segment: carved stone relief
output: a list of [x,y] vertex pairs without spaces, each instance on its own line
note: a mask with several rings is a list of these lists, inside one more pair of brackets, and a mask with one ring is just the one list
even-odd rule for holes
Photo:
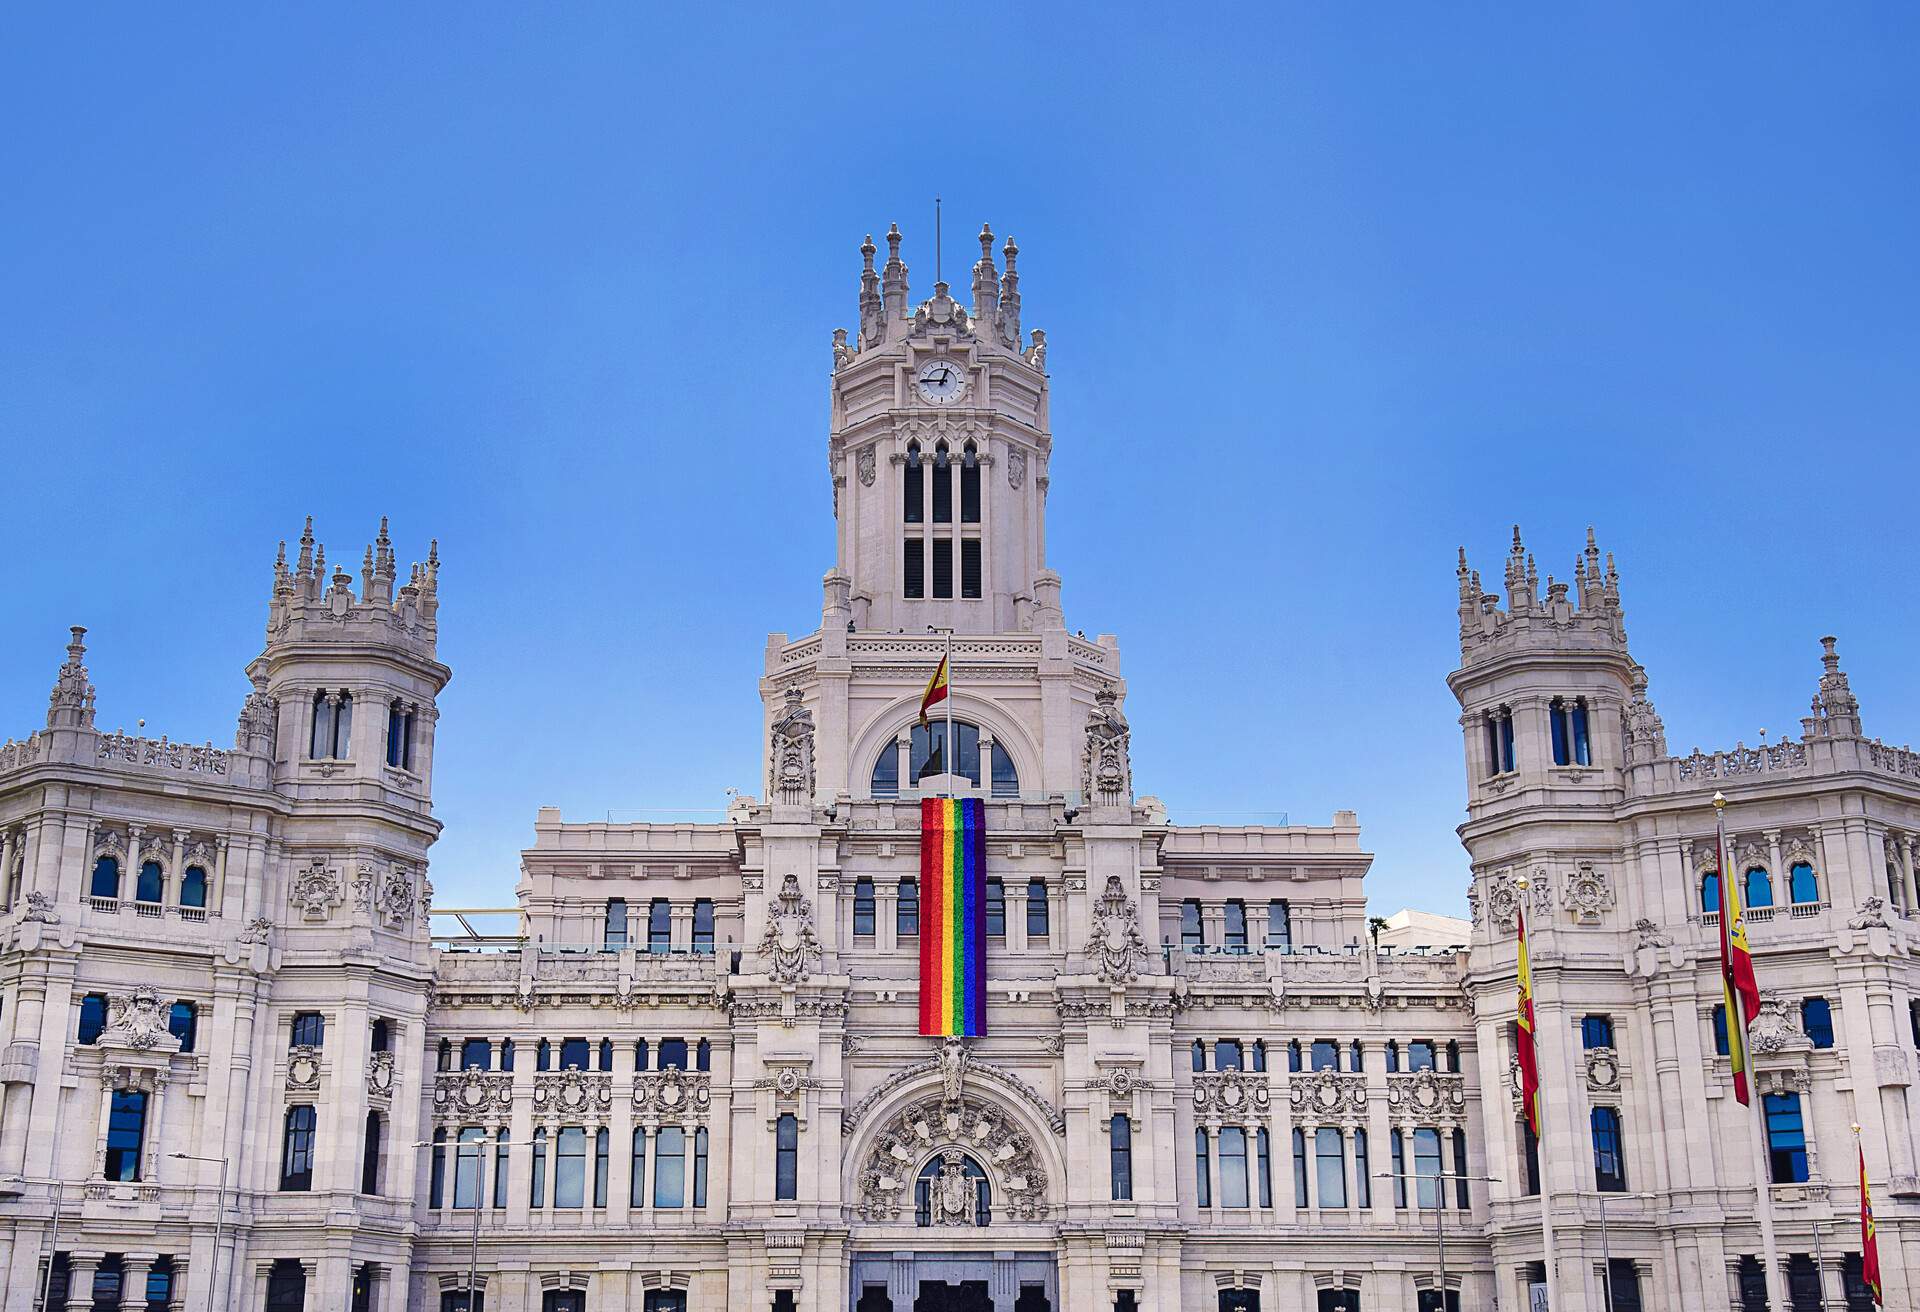
[[824,955],[816,932],[811,902],[801,892],[797,876],[787,874],[759,945],[759,957],[776,984],[797,984],[808,980],[813,965]]
[[789,686],[786,691],[783,709],[770,728],[769,796],[784,805],[807,804],[813,796],[815,777],[814,745],[815,727],[811,712],[804,707],[801,689],[797,686]]
[[316,857],[291,877],[289,892],[290,902],[300,910],[304,918],[310,921],[323,921],[328,919],[333,909],[344,902],[344,890],[340,873],[329,867],[324,858]]
[[1103,893],[1095,904],[1092,929],[1085,951],[1100,978],[1110,984],[1121,985],[1134,981],[1149,954],[1139,926],[1137,907],[1126,896],[1121,880],[1116,876],[1109,876]]
[[856,1204],[862,1218],[870,1222],[898,1221],[912,1202],[911,1186],[923,1164],[937,1153],[944,1163],[948,1151],[968,1153],[986,1169],[994,1186],[996,1215],[1020,1222],[1045,1220],[1049,1212],[1046,1174],[1030,1138],[1000,1107],[969,1096],[953,1103],[938,1097],[921,1100],[901,1110],[880,1129],[856,1177]]

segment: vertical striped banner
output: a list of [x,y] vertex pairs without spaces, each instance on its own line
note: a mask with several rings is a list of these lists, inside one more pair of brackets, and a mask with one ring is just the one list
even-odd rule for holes
[[920,965],[920,1033],[925,1036],[979,1037],[985,1034],[985,909],[984,806],[980,798],[922,798]]

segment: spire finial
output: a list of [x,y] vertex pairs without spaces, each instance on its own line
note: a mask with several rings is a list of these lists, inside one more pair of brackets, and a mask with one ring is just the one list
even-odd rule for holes
[[979,241],[982,249],[982,259],[991,265],[992,259],[992,248],[993,234],[989,224],[983,223],[979,237]]
[[871,232],[865,236],[860,249],[863,259],[863,271],[872,271],[874,267],[874,259],[877,250]]

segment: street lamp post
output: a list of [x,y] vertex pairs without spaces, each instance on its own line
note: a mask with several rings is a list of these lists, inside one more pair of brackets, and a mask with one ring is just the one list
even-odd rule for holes
[[64,1196],[63,1182],[51,1179],[49,1183],[54,1193],[54,1207],[51,1224],[46,1266],[41,1278],[40,1307],[46,1309],[50,1301],[51,1280],[54,1265],[57,1258],[57,1248]]
[[[484,1140],[475,1140],[471,1146],[474,1150],[475,1170],[469,1268],[467,1287],[466,1312],[476,1312],[477,1261],[480,1232],[480,1221],[484,1191]],[[458,1165],[465,1155],[468,1143],[455,1141],[454,1201],[457,1209],[458,1189]],[[416,1141],[415,1149],[441,1147],[445,1144],[436,1144],[431,1141]]]
[[[1376,1178],[1399,1181],[1434,1181],[1436,1188],[1436,1232],[1439,1267],[1439,1312],[1447,1312],[1448,1278],[1444,1219],[1447,1208],[1446,1181],[1477,1181],[1493,1183],[1500,1182],[1501,1178],[1487,1175],[1475,1175],[1464,1172],[1420,1172],[1390,1171],[1377,1174]],[[1416,1182],[1413,1199],[1416,1214],[1420,1207],[1420,1190]]]
[[218,1312],[221,1306],[220,1297],[220,1265],[225,1211],[224,1202],[227,1179],[228,1162],[226,1158],[173,1152],[167,1155],[173,1159],[207,1163],[217,1163],[221,1168],[217,1193],[215,1226],[209,1291],[208,1312]]

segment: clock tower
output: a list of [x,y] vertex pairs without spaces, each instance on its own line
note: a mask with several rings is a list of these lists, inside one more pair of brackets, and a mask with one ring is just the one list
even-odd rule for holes
[[827,622],[861,631],[924,633],[930,625],[970,635],[1061,628],[1058,578],[1045,568],[1044,508],[1050,443],[1044,334],[1036,330],[1022,347],[1016,245],[1010,237],[1003,246],[1004,273],[995,265],[991,228],[982,226],[979,259],[972,269],[972,307],[957,303],[945,281],[935,283],[931,297],[911,307],[898,227],[887,232],[888,260],[876,271],[873,239],[864,241],[857,338],[835,332],[829,452],[838,532],[836,569],[827,581]]

